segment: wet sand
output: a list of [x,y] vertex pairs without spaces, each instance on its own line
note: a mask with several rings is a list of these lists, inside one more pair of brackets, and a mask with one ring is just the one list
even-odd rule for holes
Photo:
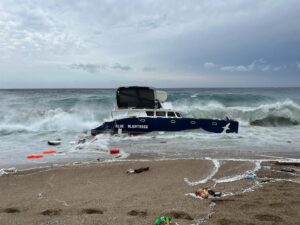
[[[152,224],[159,215],[170,215],[178,225],[192,224],[276,224],[298,224],[300,220],[300,174],[298,165],[279,165],[268,162],[263,162],[256,179],[243,179],[225,183],[219,183],[214,187],[215,179],[220,180],[244,174],[248,170],[253,170],[258,164],[254,161],[218,161],[220,168],[216,171],[214,162],[210,160],[175,160],[132,162],[125,161],[87,165],[70,166],[22,172],[12,175],[0,176],[0,225],[7,225],[13,224],[52,225],[64,224],[69,225],[85,224],[89,225],[104,224],[126,224],[131,225]],[[193,197],[194,192],[198,187],[209,188],[223,192],[224,197],[203,199]],[[126,171],[131,168],[149,167],[151,170],[137,174],[127,174]],[[293,173],[279,171],[287,167],[295,169]],[[213,175],[207,182],[200,182]]]

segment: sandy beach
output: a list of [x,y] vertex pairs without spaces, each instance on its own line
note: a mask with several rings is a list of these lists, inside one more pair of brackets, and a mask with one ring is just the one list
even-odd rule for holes
[[[12,175],[5,175],[0,177],[0,224],[5,225],[34,224],[32,225],[68,224],[72,225],[81,224],[153,224],[157,217],[163,215],[171,216],[178,225],[191,224],[285,224],[297,224],[300,220],[299,212],[300,206],[300,189],[299,168],[297,164],[287,165],[279,165],[272,162],[249,161],[213,160],[188,159],[190,160],[164,160],[124,161],[86,165],[66,166],[53,168],[23,171]],[[223,195],[221,198],[211,196],[207,199],[195,198],[194,191],[199,188],[211,188],[216,191],[221,191]],[[125,172],[129,169],[136,169],[141,167],[149,167],[149,170],[138,174],[129,174]],[[248,179],[240,178],[249,170],[256,171],[257,179]],[[295,170],[292,172],[284,172],[280,170],[287,167]]]

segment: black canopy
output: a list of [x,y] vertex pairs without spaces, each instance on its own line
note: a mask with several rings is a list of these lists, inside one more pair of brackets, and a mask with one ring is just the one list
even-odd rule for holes
[[117,89],[117,91],[116,95],[118,108],[134,108],[141,109],[145,108],[150,109],[161,108],[161,106],[159,102],[155,99],[155,91],[148,87],[144,87],[132,86],[130,87],[121,87]]

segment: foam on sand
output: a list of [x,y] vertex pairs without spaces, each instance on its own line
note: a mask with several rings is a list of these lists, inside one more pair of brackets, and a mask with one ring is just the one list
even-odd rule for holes
[[195,186],[199,184],[203,184],[205,183],[213,177],[218,171],[220,167],[220,165],[219,160],[215,159],[207,158],[205,159],[210,160],[212,161],[214,166],[212,172],[205,178],[198,181],[193,181],[195,182],[189,181],[189,179],[188,178],[184,178],[184,181],[190,186]]

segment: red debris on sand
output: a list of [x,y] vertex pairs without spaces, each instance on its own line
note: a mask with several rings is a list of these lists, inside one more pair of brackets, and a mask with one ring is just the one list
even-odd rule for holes
[[120,150],[118,149],[110,149],[110,154],[119,154],[120,152]]
[[32,154],[34,155],[29,155],[25,158],[30,159],[35,159],[42,158],[45,156],[37,154]]
[[51,154],[58,153],[54,150],[46,150],[48,151],[44,151],[41,153],[46,154]]

